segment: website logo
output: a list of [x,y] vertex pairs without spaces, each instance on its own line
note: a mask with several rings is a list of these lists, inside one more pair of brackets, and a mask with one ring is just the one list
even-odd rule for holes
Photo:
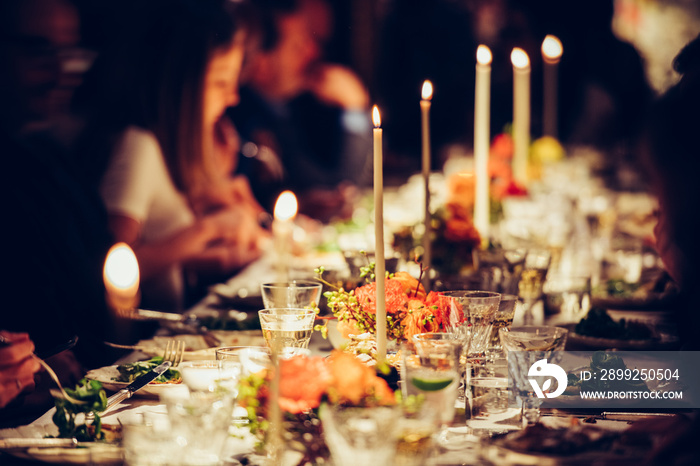
[[[541,359],[536,362],[529,368],[528,377],[549,377],[547,380],[545,380],[541,388],[536,379],[528,378],[528,379],[538,398],[556,398],[564,392],[567,386],[567,377],[566,373],[559,365],[547,362],[547,359]],[[550,388],[552,384],[552,377],[557,381],[557,387],[555,391],[551,393],[547,392]]]

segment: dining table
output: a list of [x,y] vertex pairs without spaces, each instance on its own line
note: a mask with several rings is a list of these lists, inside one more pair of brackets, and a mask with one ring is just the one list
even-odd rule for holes
[[[467,427],[464,401],[457,402],[454,422],[448,427],[446,440],[434,449],[425,464],[431,465],[494,464],[579,464],[593,461],[591,456],[557,456],[517,452],[500,445],[492,438],[474,437]],[[233,318],[255,317],[262,304],[260,284],[277,280],[275,251],[269,251],[225,282],[212,285],[205,296],[185,312],[196,319],[223,315]],[[577,429],[589,423],[604,432],[624,432],[635,420],[671,418],[676,412],[666,410],[650,411],[601,410],[593,411],[557,409],[543,409],[540,424],[553,429]],[[70,448],[35,448],[0,451],[0,465],[54,464],[122,464],[120,453],[81,446]],[[125,424],[129,418],[145,414],[166,415],[166,405],[156,396],[141,396],[137,395],[114,406],[102,419],[105,425]],[[321,266],[340,276],[348,272],[348,264],[340,250],[297,257],[292,267],[293,278],[308,278],[314,276],[314,269]],[[254,440],[246,426],[232,424],[223,455],[225,465],[252,464],[249,460],[254,451]],[[55,407],[30,424],[0,431],[0,438],[41,438],[58,434],[52,419]],[[395,190],[387,189],[387,224],[414,221],[401,218],[419,183],[414,180]],[[668,309],[638,309],[621,306],[621,310],[610,308],[617,318],[646,320],[653,325],[668,322]],[[581,314],[551,313],[541,301],[533,324],[563,326],[573,332]],[[590,222],[592,217],[604,222],[602,203],[607,208],[620,199],[619,195],[612,200],[599,199],[598,205],[585,205],[583,201],[579,203],[583,220]],[[314,332],[309,345],[311,355],[326,356],[338,346],[336,341],[322,337],[320,332]],[[585,252],[575,249],[569,267],[586,267],[590,277],[591,254],[598,260],[603,256],[588,244]],[[235,337],[240,331],[241,341],[264,344],[259,329],[252,332],[256,339],[251,340],[251,330],[231,330],[227,333]],[[182,326],[163,324],[157,335],[166,338],[178,338],[178,333],[184,330]],[[530,208],[541,209],[542,205],[504,204],[505,214],[513,216]],[[146,359],[152,355],[135,348],[119,360],[117,364]],[[605,342],[598,348],[589,340],[578,338],[579,349],[604,349]],[[197,359],[214,359],[214,348],[209,348],[197,355]],[[671,330],[665,347],[651,349],[678,349]],[[571,185],[560,182],[556,187],[561,191],[571,190]],[[571,179],[578,179],[577,166],[569,168]],[[540,197],[540,201],[551,207],[552,197]],[[433,199],[443,200],[449,195],[441,191]],[[559,261],[560,272],[566,269],[566,262]],[[516,316],[514,325],[523,323],[520,316]],[[578,222],[568,234],[582,226]],[[514,432],[523,427],[515,424]],[[600,273],[600,269],[594,269],[593,274]],[[655,259],[651,266],[659,263]],[[557,219],[552,224],[558,226]]]

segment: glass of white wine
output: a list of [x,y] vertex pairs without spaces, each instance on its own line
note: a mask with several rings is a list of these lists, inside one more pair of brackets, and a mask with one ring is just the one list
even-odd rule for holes
[[272,308],[270,309],[264,309],[259,311],[259,317],[264,338],[267,344],[273,352],[279,354],[285,352],[287,348],[308,348],[313,329],[314,322],[316,315],[315,311],[310,309],[288,308]]

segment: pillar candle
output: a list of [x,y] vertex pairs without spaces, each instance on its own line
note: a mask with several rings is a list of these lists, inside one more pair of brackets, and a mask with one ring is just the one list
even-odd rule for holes
[[383,215],[383,157],[381,121],[379,111],[376,104],[373,108],[373,118],[374,128],[373,132],[374,162],[374,191],[375,213],[375,257],[376,297],[376,322],[377,356],[378,362],[383,362],[386,357],[386,324],[385,267],[384,244]]
[[422,172],[424,180],[424,188],[425,198],[423,247],[424,251],[423,255],[422,266],[425,270],[425,274],[423,278],[423,284],[427,292],[430,288],[431,250],[431,243],[430,245],[431,231],[430,194],[430,185],[429,181],[431,164],[429,117],[433,90],[432,83],[426,79],[423,85],[421,94],[422,98],[420,103],[421,113],[422,145]]
[[482,239],[482,247],[487,247],[490,235],[489,229],[490,223],[489,218],[490,214],[489,201],[490,180],[488,172],[488,165],[490,138],[490,86],[492,53],[486,45],[480,45],[477,49],[477,57],[475,87],[474,145],[475,176],[476,174],[475,188],[474,224]]
[[527,53],[520,48],[514,48],[511,54],[511,59],[513,67],[513,136],[514,152],[512,164],[513,174],[515,181],[522,185],[526,185],[528,180],[528,157],[530,141],[530,114],[531,110],[530,97],[530,62]]
[[282,282],[289,281],[289,268],[293,237],[294,219],[297,213],[298,207],[297,200],[294,194],[290,191],[284,191],[279,195],[274,208],[274,218],[272,226],[273,239],[275,251],[277,256],[276,261],[277,279]]
[[563,52],[563,48],[560,40],[556,37],[552,35],[547,35],[544,40],[541,48],[544,65],[543,88],[543,132],[545,136],[558,137],[558,64]]

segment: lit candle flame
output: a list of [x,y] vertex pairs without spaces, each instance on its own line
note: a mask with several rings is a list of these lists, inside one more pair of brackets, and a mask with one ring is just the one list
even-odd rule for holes
[[274,208],[274,218],[278,220],[286,221],[295,217],[298,210],[298,204],[295,195],[290,191],[284,191],[279,195]]
[[374,104],[372,112],[372,117],[373,123],[375,128],[379,128],[381,126],[381,122],[380,115],[378,107]]
[[127,244],[122,242],[116,244],[109,250],[104,267],[104,278],[106,283],[112,284],[115,288],[125,290],[135,286],[138,287],[139,281],[139,268],[137,259],[133,251]]
[[492,60],[492,54],[489,48],[485,45],[479,45],[477,49],[476,57],[479,64],[484,65],[489,65]]
[[423,100],[430,100],[432,97],[433,92],[433,88],[432,84],[429,80],[425,80],[423,84],[421,94]]
[[514,67],[521,69],[525,69],[529,68],[530,61],[528,56],[526,52],[522,49],[517,47],[512,50],[511,57],[511,61]]
[[563,47],[561,41],[555,36],[551,35],[547,35],[544,40],[541,47],[542,53],[546,61],[553,62],[557,62],[563,54]]
[[112,246],[109,251],[106,258],[103,273],[104,282],[107,293],[108,301],[111,307],[117,311],[132,310],[136,308],[139,300],[138,296],[140,277],[139,267],[137,259],[133,251],[126,243],[121,242]]

